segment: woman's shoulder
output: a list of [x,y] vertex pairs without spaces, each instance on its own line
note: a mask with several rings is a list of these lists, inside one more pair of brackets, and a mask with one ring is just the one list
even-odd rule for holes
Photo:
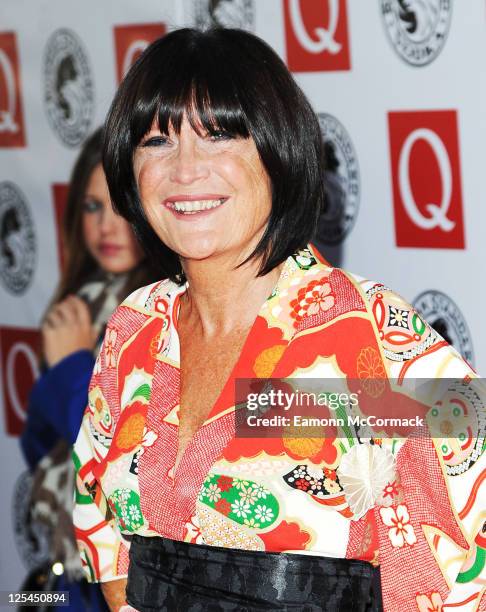
[[409,311],[415,311],[414,307],[401,295],[401,293],[382,281],[374,280],[343,268],[336,267],[331,269],[334,273],[342,278],[346,279],[347,283],[355,289],[361,297],[364,302],[372,308],[376,304],[377,300],[389,305],[399,306]]
[[435,321],[427,321],[420,310],[403,298],[402,295],[381,282],[370,280],[352,273],[344,272],[353,284],[358,287],[364,299],[383,352],[392,372],[400,371],[403,375],[406,370],[408,376],[424,377],[429,367],[430,377],[440,377],[461,378],[467,375],[475,375],[470,365],[464,358],[434,327]]
[[365,306],[378,330],[378,335],[382,341],[393,339],[397,343],[397,347],[408,342],[417,341],[421,338],[426,337],[430,338],[429,342],[435,341],[439,336],[413,305],[406,300],[401,294],[384,282],[373,280],[347,270],[339,269],[361,296]]
[[163,279],[137,289],[128,295],[120,305],[120,308],[130,308],[138,310],[142,310],[148,313],[150,312],[157,313],[157,308],[158,300],[166,298],[167,299],[175,292],[180,291],[181,287],[169,279]]
[[326,260],[323,254],[319,251],[315,245],[311,244],[306,248],[300,251],[294,255],[292,259],[297,267],[304,271],[302,280],[305,284],[310,275],[318,275],[324,273],[329,279],[331,283],[335,284],[340,293],[348,293],[352,286],[361,296],[366,302],[370,302],[377,293],[385,294],[389,297],[393,296],[401,300],[405,304],[407,303],[400,295],[383,282],[370,279],[370,278],[333,264]]
[[181,286],[169,279],[163,279],[137,289],[132,292],[122,301],[113,314],[112,319],[118,319],[122,317],[130,316],[130,312],[157,317],[164,316],[168,305],[174,301],[175,297],[185,290],[185,286]]
[[401,294],[393,289],[387,284],[381,281],[371,279],[351,271],[340,268],[337,269],[346,276],[351,283],[357,288],[365,300],[369,303],[373,303],[376,299],[377,294],[382,299],[384,295],[388,299],[396,299],[411,309],[412,307],[401,295]]
[[112,342],[115,337],[121,342],[126,341],[145,325],[148,319],[165,318],[167,313],[173,306],[176,297],[186,289],[167,279],[164,279],[139,288],[135,290],[125,298],[112,314],[107,324],[104,342]]

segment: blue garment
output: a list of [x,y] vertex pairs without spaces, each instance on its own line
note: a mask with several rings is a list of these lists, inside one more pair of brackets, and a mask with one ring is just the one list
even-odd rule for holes
[[[61,438],[73,446],[76,439],[87,403],[88,389],[94,365],[94,356],[89,350],[80,350],[66,357],[53,367],[44,371],[33,387],[29,399],[26,424],[20,440],[22,451],[32,472],[44,456],[48,454]],[[68,609],[74,612],[107,612],[108,609],[98,584],[68,582],[65,576],[61,576],[56,586],[56,590],[68,590],[70,595],[70,604]]]
[[81,423],[83,414],[87,404],[88,387],[94,365],[94,358],[91,352],[87,350],[80,350],[66,357],[53,367],[45,371],[36,382],[30,394],[26,424],[20,440],[22,449],[29,467],[33,470],[44,456],[51,450],[61,437],[71,445],[75,442]]

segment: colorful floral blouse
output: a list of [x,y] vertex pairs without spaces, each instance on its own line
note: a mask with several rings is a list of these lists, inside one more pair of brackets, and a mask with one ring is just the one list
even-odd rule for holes
[[[114,313],[93,373],[88,405],[73,455],[78,474],[74,523],[83,562],[90,581],[106,581],[127,575],[129,535],[158,536],[194,543],[263,551],[283,551],[367,560],[380,565],[385,611],[484,610],[486,539],[484,441],[485,410],[479,394],[469,386],[475,375],[462,358],[401,298],[381,284],[365,280],[328,266],[313,249],[306,249],[287,260],[275,289],[260,310],[233,372],[201,429],[195,434],[174,472],[178,440],[179,378],[180,357],[177,324],[179,299],[186,289],[166,280],[135,291]],[[345,384],[359,379],[370,401],[386,392],[395,403],[407,378],[456,378],[465,383],[437,401],[431,412],[446,436],[452,412],[473,415],[482,434],[476,436],[468,429],[457,438],[433,438],[418,434],[395,440],[347,429],[325,437],[288,436],[244,439],[235,436],[235,378],[338,378]]]

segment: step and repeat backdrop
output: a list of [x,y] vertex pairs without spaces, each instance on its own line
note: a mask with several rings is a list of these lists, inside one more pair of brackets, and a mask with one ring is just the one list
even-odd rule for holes
[[36,552],[23,533],[27,481],[17,439],[25,421],[25,408],[29,389],[38,372],[39,322],[58,281],[61,262],[59,229],[71,167],[84,140],[101,123],[120,80],[150,41],[183,24],[204,28],[213,24],[247,29],[266,39],[285,61],[316,109],[326,143],[327,165],[322,170],[328,189],[328,210],[320,222],[317,243],[330,261],[362,276],[384,282],[414,304],[430,323],[480,372],[486,372],[485,286],[486,248],[486,7],[484,0],[188,0],[119,0],[115,3],[101,3],[95,0],[2,0],[0,11],[0,408],[3,414],[0,427],[1,520],[0,589],[17,589],[30,566],[36,561]]

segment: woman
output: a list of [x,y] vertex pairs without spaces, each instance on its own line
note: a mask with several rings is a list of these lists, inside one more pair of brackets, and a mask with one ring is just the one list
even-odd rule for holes
[[[424,434],[406,440],[372,440],[362,427],[307,437],[289,427],[277,435],[237,436],[234,407],[242,401],[234,382],[249,379],[329,380],[362,394],[358,403],[363,410],[384,398],[401,409],[422,407],[391,386],[391,378],[473,375],[468,366],[403,300],[383,286],[330,267],[308,245],[323,202],[321,134],[313,110],[277,55],[261,40],[243,31],[182,29],[153,43],[130,71],[116,95],[107,120],[104,164],[111,195],[122,215],[133,224],[152,261],[163,262],[168,279],[133,293],[113,315],[94,371],[87,410],[75,449],[79,488],[75,519],[82,558],[92,580],[100,581],[112,611],[126,604],[140,610],[380,610],[379,566],[385,611],[425,610],[448,597],[456,602],[464,595],[478,599],[482,586],[474,572],[456,586],[444,568],[471,561],[479,526],[479,496],[471,498],[461,516],[480,463],[475,439],[461,452],[448,453]],[[454,479],[454,500],[447,492]],[[448,469],[461,464],[460,475]]]
[[86,142],[74,168],[68,194],[64,225],[65,264],[59,286],[44,319],[42,327],[42,355],[45,366],[44,372],[35,384],[30,396],[26,426],[21,439],[24,455],[35,477],[31,507],[32,530],[38,529],[39,523],[47,524],[50,531],[49,569],[55,562],[57,574],[64,568],[65,574],[56,585],[56,589],[70,589],[72,610],[105,609],[104,600],[98,588],[85,588],[80,579],[84,577],[77,552],[71,518],[73,475],[70,448],[77,436],[87,399],[88,387],[94,364],[93,352],[103,336],[107,320],[119,303],[134,289],[157,278],[151,267],[142,262],[143,254],[128,223],[113,212],[101,161],[102,132],[99,128]]

